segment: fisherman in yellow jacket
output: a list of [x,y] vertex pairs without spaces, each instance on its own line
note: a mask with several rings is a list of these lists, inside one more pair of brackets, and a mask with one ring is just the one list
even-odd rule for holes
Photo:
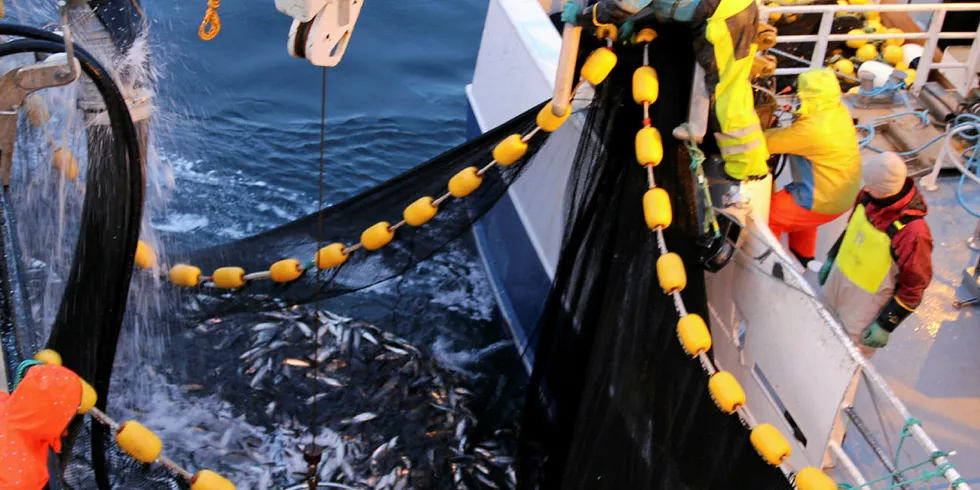
[[756,41],[759,19],[758,6],[754,0],[600,0],[583,10],[576,2],[566,2],[561,18],[564,22],[585,25],[614,24],[619,26],[619,35],[625,39],[631,35],[634,19],[653,13],[659,20],[679,22],[688,26],[695,36],[694,44],[696,61],[704,68],[706,87],[712,98],[711,126],[724,161],[724,170],[729,178],[738,181],[762,178],[769,174],[768,157],[762,130],[754,105],[754,97],[749,78],[757,47]]
[[788,156],[794,181],[772,196],[769,226],[778,239],[782,233],[789,233],[789,249],[805,265],[815,257],[817,238],[817,227],[832,221],[851,208],[861,187],[861,156],[856,131],[850,113],[841,101],[841,91],[836,75],[830,69],[817,69],[800,74],[796,83],[801,106],[795,113],[796,118],[790,127],[769,130],[765,133],[769,151],[774,155],[783,154]]

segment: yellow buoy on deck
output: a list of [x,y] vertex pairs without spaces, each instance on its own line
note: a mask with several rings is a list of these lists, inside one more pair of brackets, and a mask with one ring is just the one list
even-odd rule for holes
[[643,197],[643,204],[644,216],[647,226],[652,230],[666,228],[672,223],[672,210],[669,196],[664,189],[658,187],[648,190]]
[[686,286],[686,273],[682,259],[677,253],[670,252],[658,258],[656,266],[659,282],[664,292],[669,294],[678,291],[682,291]]
[[509,136],[497,144],[492,153],[494,160],[499,164],[503,166],[508,166],[520,159],[526,154],[528,147],[527,143],[523,141],[521,134],[514,134]]
[[649,165],[656,166],[662,161],[663,155],[663,147],[661,133],[654,127],[646,127],[639,130],[635,139],[636,155],[638,163],[644,166]]
[[814,467],[805,467],[796,474],[795,484],[798,490],[838,490],[837,484],[828,476],[825,473]]
[[553,110],[553,104],[550,100],[539,112],[536,119],[537,124],[544,132],[553,132],[563,125],[571,113],[571,109],[570,105],[566,106],[566,110],[564,115],[560,117],[554,115]]
[[745,392],[735,377],[730,372],[724,371],[717,371],[709,380],[709,391],[712,397],[719,409],[728,414],[735,412],[739,407],[744,406],[746,399]]
[[701,353],[705,353],[711,348],[712,340],[709,329],[701,316],[692,312],[679,319],[677,326],[677,335],[686,353],[692,357]]
[[657,101],[659,94],[659,81],[657,73],[655,69],[649,66],[641,66],[635,70],[632,81],[632,91],[634,100],[637,104],[641,104],[645,103],[652,104]]

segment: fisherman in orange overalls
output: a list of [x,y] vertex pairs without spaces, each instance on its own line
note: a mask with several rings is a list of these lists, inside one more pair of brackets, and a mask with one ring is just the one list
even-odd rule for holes
[[69,369],[53,364],[42,364],[36,361],[25,361],[17,371],[28,370],[11,394],[0,392],[0,490],[40,490],[49,482],[48,461],[49,448],[57,452],[61,451],[61,438],[69,423],[78,411],[81,404],[83,391],[81,378]]

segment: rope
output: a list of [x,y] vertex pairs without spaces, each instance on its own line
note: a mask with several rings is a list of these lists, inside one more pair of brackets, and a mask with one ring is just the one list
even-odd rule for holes
[[11,388],[11,392],[17,387],[25,375],[27,370],[31,367],[37,365],[43,365],[44,363],[39,361],[33,360],[25,360],[20,363],[16,369],[15,376]]
[[687,130],[688,137],[684,142],[690,157],[691,161],[689,169],[694,173],[698,188],[703,194],[705,202],[705,214],[702,226],[702,233],[706,234],[711,230],[715,239],[721,236],[711,197],[710,192],[703,168],[703,163],[706,159],[704,154],[698,147],[694,139],[693,131],[689,124],[685,122],[682,126]]
[[[311,441],[311,447],[309,453],[309,473],[308,478],[309,488],[317,488],[319,483],[318,472],[320,454],[317,450],[318,397],[319,383],[318,377],[319,351],[319,335],[313,335],[314,346],[311,366],[313,374],[312,383],[312,419],[310,427]],[[322,67],[320,139],[318,190],[317,243],[317,251],[323,247],[323,221],[322,217],[324,189],[325,133],[327,68]],[[320,296],[318,293],[315,306],[318,330],[321,316],[321,303]],[[322,267],[316,266],[316,284],[321,284]],[[317,262],[315,257],[312,262]],[[314,264],[309,264],[307,268]]]
[[199,29],[198,34],[200,38],[205,41],[209,41],[215,38],[221,30],[221,21],[217,11],[220,6],[220,0],[208,0],[208,7]]

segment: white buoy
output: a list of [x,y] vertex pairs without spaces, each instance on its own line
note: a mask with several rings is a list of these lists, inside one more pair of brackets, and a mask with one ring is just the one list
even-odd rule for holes
[[924,49],[921,45],[913,43],[907,43],[901,46],[903,52],[903,60],[910,66],[922,56]]
[[862,63],[858,69],[858,75],[865,72],[870,73],[874,76],[874,86],[878,87],[882,86],[886,83],[894,68],[888,64],[873,60]]

